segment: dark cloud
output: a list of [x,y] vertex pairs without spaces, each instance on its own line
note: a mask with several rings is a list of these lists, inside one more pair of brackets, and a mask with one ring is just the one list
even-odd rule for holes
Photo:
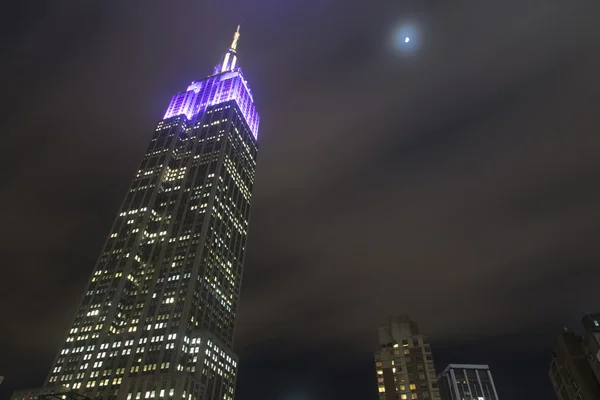
[[[211,71],[237,22],[242,23],[241,63],[250,81],[261,116],[260,151],[249,246],[237,330],[237,346],[247,366],[240,379],[240,399],[252,398],[262,383],[245,376],[265,376],[279,368],[312,383],[316,392],[372,396],[369,356],[375,329],[389,313],[409,312],[439,344],[439,363],[468,355],[496,366],[507,395],[529,375],[528,392],[549,391],[544,362],[553,338],[563,324],[575,325],[580,313],[593,310],[600,275],[598,254],[600,177],[597,101],[600,97],[598,3],[592,0],[506,1],[491,4],[474,0],[405,2],[311,1],[198,2],[149,0],[121,2],[37,2],[37,7],[16,6],[4,17],[1,68],[3,79],[2,209],[5,213],[1,236],[3,260],[0,374],[7,375],[4,388],[40,384],[65,330],[116,211],[154,127],[172,94]],[[394,54],[390,46],[390,28],[406,20],[419,27],[421,47],[411,55]],[[362,390],[332,393],[309,369],[312,356],[339,386],[361,380]],[[526,364],[515,377],[520,383],[511,383],[511,363]],[[326,361],[342,357],[344,364]]]

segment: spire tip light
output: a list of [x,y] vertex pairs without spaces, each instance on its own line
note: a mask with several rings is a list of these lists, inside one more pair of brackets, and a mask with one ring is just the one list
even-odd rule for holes
[[237,28],[236,33],[235,31],[233,41],[230,48],[234,51],[237,49],[237,44],[239,39],[240,33],[240,25],[238,25]]

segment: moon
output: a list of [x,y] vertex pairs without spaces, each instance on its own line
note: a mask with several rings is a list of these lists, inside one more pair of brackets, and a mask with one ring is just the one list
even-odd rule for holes
[[392,52],[398,55],[403,56],[411,55],[416,53],[420,47],[421,41],[421,30],[416,21],[408,21],[398,21],[391,26],[389,30],[389,44]]

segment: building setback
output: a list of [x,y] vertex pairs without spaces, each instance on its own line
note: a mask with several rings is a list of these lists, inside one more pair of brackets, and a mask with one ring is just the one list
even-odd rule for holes
[[45,388],[74,390],[90,398],[110,400],[171,399],[233,399],[237,369],[237,356],[233,351],[234,325],[239,297],[257,155],[257,136],[259,119],[248,84],[237,64],[238,27],[231,45],[211,75],[190,85],[186,91],[175,95],[154,132],[146,152],[117,215],[68,332],[44,384]]
[[416,322],[412,320],[406,315],[390,317],[388,326],[378,328],[378,334],[380,347],[374,353],[378,390],[380,400],[399,400],[417,399],[436,400],[440,399],[439,391],[435,377],[436,377],[432,353],[427,337],[420,333]]
[[488,365],[454,364],[450,364],[444,370],[438,378],[441,395],[443,400],[461,400],[465,399],[482,400],[499,400],[496,388]]

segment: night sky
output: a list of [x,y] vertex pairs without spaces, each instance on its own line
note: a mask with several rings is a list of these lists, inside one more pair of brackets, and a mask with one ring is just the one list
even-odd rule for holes
[[[242,356],[236,400],[374,400],[377,392],[371,352],[376,343],[376,327],[386,323],[388,314],[408,313],[431,339],[438,372],[449,362],[487,363],[495,376],[501,400],[552,399],[554,394],[546,374],[553,341],[565,326],[576,329],[584,312],[600,311],[600,51],[599,0],[373,0],[228,0],[224,1],[158,0],[97,1],[33,0],[4,5],[1,15],[1,182],[0,375],[6,376],[0,394],[6,400],[15,388],[40,386],[60,345],[113,220],[152,135],[173,94],[209,74],[229,44],[237,23],[241,23],[240,63],[251,86],[261,119],[260,147],[247,257],[236,331],[236,351]],[[395,29],[411,31],[410,46],[396,46]]]

